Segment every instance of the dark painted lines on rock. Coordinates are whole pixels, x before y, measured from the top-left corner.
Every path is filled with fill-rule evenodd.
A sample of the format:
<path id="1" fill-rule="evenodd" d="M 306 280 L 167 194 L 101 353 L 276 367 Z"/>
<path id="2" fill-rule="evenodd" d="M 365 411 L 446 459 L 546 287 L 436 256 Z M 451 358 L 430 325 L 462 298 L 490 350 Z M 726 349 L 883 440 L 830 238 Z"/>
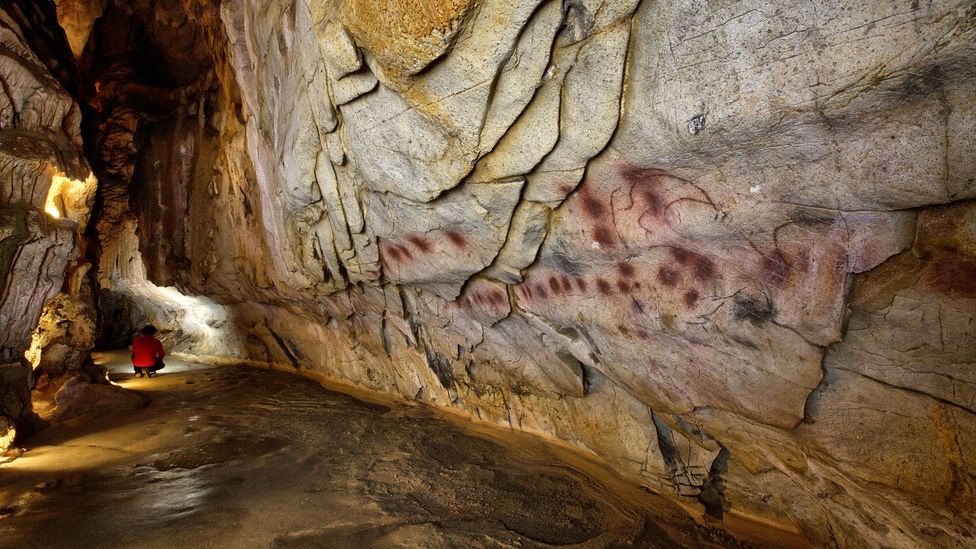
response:
<path id="1" fill-rule="evenodd" d="M 434 249 L 430 241 L 425 237 L 418 235 L 412 235 L 406 238 L 416 249 L 423 253 L 428 254 L 432 253 Z"/>
<path id="2" fill-rule="evenodd" d="M 676 262 L 690 272 L 695 281 L 702 283 L 706 283 L 716 278 L 717 274 L 717 270 L 714 261 L 702 254 L 680 247 L 675 246 L 670 248 L 671 255 Z"/>
<path id="3" fill-rule="evenodd" d="M 407 263 L 413 260 L 413 256 L 409 249 L 406 247 L 390 241 L 382 241 L 380 248 L 382 252 L 382 261 L 385 266 L 389 268 L 393 264 Z"/>
<path id="4" fill-rule="evenodd" d="M 474 291 L 469 294 L 464 296 L 456 302 L 458 307 L 465 308 L 471 308 L 477 306 L 488 308 L 501 308 L 507 303 L 508 298 L 504 291 L 497 289 L 492 290 Z"/>
<path id="5" fill-rule="evenodd" d="M 467 240 L 460 232 L 453 230 L 445 230 L 444 233 L 448 240 L 456 247 L 460 249 L 465 249 L 469 246 Z"/>

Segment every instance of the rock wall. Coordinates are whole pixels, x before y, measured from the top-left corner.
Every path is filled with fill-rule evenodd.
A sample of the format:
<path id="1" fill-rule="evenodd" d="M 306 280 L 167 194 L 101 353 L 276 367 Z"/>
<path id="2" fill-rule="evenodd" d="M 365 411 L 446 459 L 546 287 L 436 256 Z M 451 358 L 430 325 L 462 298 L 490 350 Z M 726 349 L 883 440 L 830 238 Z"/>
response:
<path id="1" fill-rule="evenodd" d="M 59 29 L 53 8 L 36 2 L 5 2 L 0 10 L 0 147 L 0 318 L 0 452 L 13 442 L 14 429 L 30 430 L 33 416 L 30 403 L 31 369 L 24 356 L 45 303 L 63 289 L 66 273 L 76 290 L 87 269 L 76 264 L 81 257 L 80 235 L 86 225 L 96 187 L 82 152 L 79 107 L 63 87 L 73 74 L 58 40 Z"/>
<path id="2" fill-rule="evenodd" d="M 156 24 L 202 29 L 214 64 L 199 80 L 216 86 L 212 92 L 182 95 L 172 116 L 158 121 L 122 164 L 131 174 L 130 207 L 103 231 L 99 281 L 131 324 L 151 320 L 165 328 L 174 345 L 191 353 L 280 365 L 555 439 L 597 455 L 642 484 L 719 520 L 729 512 L 796 529 L 820 546 L 966 546 L 973 541 L 976 365 L 976 6 L 971 2 L 640 2 L 636 0 L 319 2 L 227 0 L 219 4 L 158 1 L 145 9 L 181 13 Z"/>

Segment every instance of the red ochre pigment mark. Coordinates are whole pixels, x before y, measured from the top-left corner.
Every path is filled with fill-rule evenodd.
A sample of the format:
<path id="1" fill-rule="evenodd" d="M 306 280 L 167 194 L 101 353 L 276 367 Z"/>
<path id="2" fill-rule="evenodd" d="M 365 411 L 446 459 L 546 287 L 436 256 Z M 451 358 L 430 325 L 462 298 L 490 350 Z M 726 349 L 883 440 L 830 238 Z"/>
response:
<path id="1" fill-rule="evenodd" d="M 572 288 L 572 285 L 570 280 L 568 276 L 564 274 L 562 275 L 561 276 L 561 280 L 563 289 L 567 292 L 571 292 Z"/>
<path id="2" fill-rule="evenodd" d="M 638 329 L 636 333 L 640 339 L 645 340 L 649 338 L 649 335 L 647 331 L 643 329 Z"/>
<path id="3" fill-rule="evenodd" d="M 593 240 L 601 247 L 611 248 L 616 246 L 616 240 L 612 232 L 606 227 L 601 225 L 596 227 L 593 231 Z"/>
<path id="4" fill-rule="evenodd" d="M 683 300 L 685 304 L 688 308 L 693 308 L 697 303 L 699 299 L 700 295 L 697 289 L 688 289 L 683 295 Z"/>
<path id="5" fill-rule="evenodd" d="M 568 194 L 573 191 L 573 187 L 570 185 L 566 184 L 562 184 L 559 186 L 559 190 L 564 194 Z"/>
<path id="6" fill-rule="evenodd" d="M 598 289 L 601 294 L 606 295 L 610 293 L 611 289 L 611 285 L 605 280 L 601 278 L 597 278 L 596 283 Z"/>
<path id="7" fill-rule="evenodd" d="M 382 247 L 384 252 L 384 263 L 387 257 L 390 261 L 398 263 L 410 261 L 413 257 L 410 251 L 406 247 L 390 242 L 384 242 Z"/>
<path id="8" fill-rule="evenodd" d="M 621 293 L 629 293 L 631 286 L 627 281 L 623 280 L 619 280 L 615 283 L 618 289 Z"/>
<path id="9" fill-rule="evenodd" d="M 459 303 L 464 307 L 468 307 L 478 305 L 485 307 L 503 306 L 507 300 L 504 292 L 497 290 L 480 292 L 473 292 L 472 294 L 461 299 Z"/>
<path id="10" fill-rule="evenodd" d="M 650 168 L 642 168 L 625 164 L 618 169 L 618 173 L 630 186 L 630 197 L 633 202 L 635 193 L 640 198 L 643 204 L 642 218 L 648 216 L 658 219 L 663 218 L 668 205 L 661 189 L 661 184 L 666 178 L 671 177 L 668 173 L 661 170 Z"/>
<path id="11" fill-rule="evenodd" d="M 957 255 L 947 255 L 939 258 L 930 265 L 925 274 L 923 280 L 929 287 L 949 295 L 960 297 L 976 297 L 976 258 L 961 257 Z"/>
<path id="12" fill-rule="evenodd" d="M 669 176 L 668 172 L 659 169 L 642 167 L 624 163 L 618 167 L 618 172 L 623 179 L 632 184 L 638 184 L 651 182 L 655 182 L 661 178 Z"/>
<path id="13" fill-rule="evenodd" d="M 669 209 L 676 204 L 683 202 L 691 202 L 704 204 L 719 212 L 719 209 L 704 190 L 693 182 L 676 176 L 660 169 L 639 167 L 628 164 L 621 164 L 618 168 L 618 173 L 630 186 L 629 194 L 632 203 L 636 203 L 638 199 L 643 203 L 643 208 L 637 224 L 646 231 L 650 232 L 654 229 L 645 223 L 645 218 L 650 218 L 655 222 L 667 224 L 666 218 Z M 677 183 L 686 190 L 694 189 L 691 195 L 681 196 L 672 200 L 668 200 L 664 183 L 669 182 Z"/>
<path id="14" fill-rule="evenodd" d="M 649 215 L 655 218 L 662 218 L 667 205 L 666 206 L 665 200 L 657 189 L 644 187 L 639 193 L 643 201 L 644 207 L 644 214 Z"/>
<path id="15" fill-rule="evenodd" d="M 550 276 L 548 280 L 550 288 L 554 295 L 559 295 L 562 291 L 559 280 L 554 276 Z"/>
<path id="16" fill-rule="evenodd" d="M 423 253 L 428 254 L 432 252 L 433 248 L 430 242 L 427 238 L 417 235 L 410 235 L 407 239 L 413 246 Z"/>
<path id="17" fill-rule="evenodd" d="M 690 270 L 695 280 L 701 283 L 709 282 L 715 278 L 717 271 L 714 262 L 706 256 L 697 253 L 680 247 L 671 247 L 671 254 L 677 263 Z"/>
<path id="18" fill-rule="evenodd" d="M 792 269 L 785 256 L 780 250 L 777 249 L 767 254 L 764 254 L 760 260 L 760 269 L 759 276 L 762 281 L 772 286 L 779 287 L 783 285 L 791 275 Z"/>
<path id="19" fill-rule="evenodd" d="M 584 278 L 578 278 L 575 280 L 577 288 L 582 292 L 586 292 L 588 288 L 588 284 Z"/>
<path id="20" fill-rule="evenodd" d="M 660 283 L 668 287 L 675 287 L 681 278 L 679 271 L 667 266 L 662 266 L 658 268 L 657 279 Z"/>
<path id="21" fill-rule="evenodd" d="M 457 231 L 452 230 L 444 231 L 445 235 L 448 239 L 453 244 L 458 248 L 463 249 L 467 247 L 467 241 L 465 237 Z"/>
<path id="22" fill-rule="evenodd" d="M 622 262 L 617 264 L 616 268 L 621 277 L 626 278 L 632 278 L 635 276 L 636 272 L 635 268 L 631 264 L 624 262 Z"/>
<path id="23" fill-rule="evenodd" d="M 584 187 L 580 195 L 581 204 L 584 211 L 589 218 L 594 219 L 600 219 L 607 213 L 607 209 L 603 202 L 590 194 L 586 187 Z"/>

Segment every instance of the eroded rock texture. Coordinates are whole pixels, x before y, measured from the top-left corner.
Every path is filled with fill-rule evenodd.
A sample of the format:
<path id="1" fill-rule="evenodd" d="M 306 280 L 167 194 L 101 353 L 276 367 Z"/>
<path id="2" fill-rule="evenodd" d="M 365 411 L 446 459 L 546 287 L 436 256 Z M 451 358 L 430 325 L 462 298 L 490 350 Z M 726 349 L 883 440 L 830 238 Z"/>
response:
<path id="1" fill-rule="evenodd" d="M 111 1 L 101 22 L 142 20 L 140 45 L 171 75 L 152 82 L 134 66 L 106 75 L 92 100 L 103 117 L 97 170 L 118 175 L 99 225 L 104 312 L 135 325 L 151 319 L 185 352 L 280 365 L 557 439 L 598 455 L 639 482 L 718 518 L 729 511 L 799 529 L 819 546 L 962 546 L 974 543 L 974 374 L 976 318 L 976 6 L 970 2 L 639 2 L 635 0 L 322 2 L 227 0 L 221 3 L 157 1 L 126 9 Z M 201 47 L 210 66 L 193 65 Z M 127 99 L 103 91 L 114 85 Z"/>
<path id="2" fill-rule="evenodd" d="M 5 2 L 0 10 L 0 178 L 0 348 L 0 451 L 13 441 L 11 428 L 29 427 L 32 414 L 30 402 L 31 370 L 24 356 L 46 301 L 61 291 L 66 275 L 78 281 L 86 270 L 74 264 L 80 259 L 79 238 L 88 218 L 95 189 L 82 153 L 79 107 L 63 87 L 72 79 L 71 65 L 64 64 L 66 57 L 57 40 L 58 27 L 53 7 L 31 2 Z"/>

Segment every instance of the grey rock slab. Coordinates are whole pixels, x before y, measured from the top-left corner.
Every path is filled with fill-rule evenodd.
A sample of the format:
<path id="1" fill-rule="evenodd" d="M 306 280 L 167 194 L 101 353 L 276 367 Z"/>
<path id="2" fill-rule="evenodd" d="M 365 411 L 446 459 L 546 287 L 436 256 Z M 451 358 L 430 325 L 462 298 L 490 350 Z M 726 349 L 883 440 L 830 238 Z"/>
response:
<path id="1" fill-rule="evenodd" d="M 625 69 L 630 32 L 627 22 L 622 22 L 589 38 L 578 48 L 562 48 L 553 56 L 556 64 L 570 66 L 564 80 L 560 114 L 559 141 L 527 178 L 526 198 L 539 202 L 557 202 L 566 196 L 568 188 L 575 188 L 582 177 L 586 162 L 604 148 L 616 129 L 621 102 L 622 78 Z"/>
<path id="2" fill-rule="evenodd" d="M 355 154 L 359 168 L 369 187 L 376 192 L 388 192 L 419 202 L 430 201 L 446 190 L 454 187 L 471 168 L 471 157 L 442 125 L 408 104 L 400 95 L 381 84 L 376 90 L 341 108 L 344 122 L 344 141 Z"/>
<path id="3" fill-rule="evenodd" d="M 465 280 L 491 263 L 504 243 L 513 211 L 524 181 L 517 180 L 488 184 L 467 184 L 429 204 L 419 204 L 396 196 L 374 193 L 366 207 L 367 224 L 372 227 L 379 240 L 380 256 L 386 278 L 401 284 L 437 284 L 437 293 L 450 301 L 456 296 Z"/>

